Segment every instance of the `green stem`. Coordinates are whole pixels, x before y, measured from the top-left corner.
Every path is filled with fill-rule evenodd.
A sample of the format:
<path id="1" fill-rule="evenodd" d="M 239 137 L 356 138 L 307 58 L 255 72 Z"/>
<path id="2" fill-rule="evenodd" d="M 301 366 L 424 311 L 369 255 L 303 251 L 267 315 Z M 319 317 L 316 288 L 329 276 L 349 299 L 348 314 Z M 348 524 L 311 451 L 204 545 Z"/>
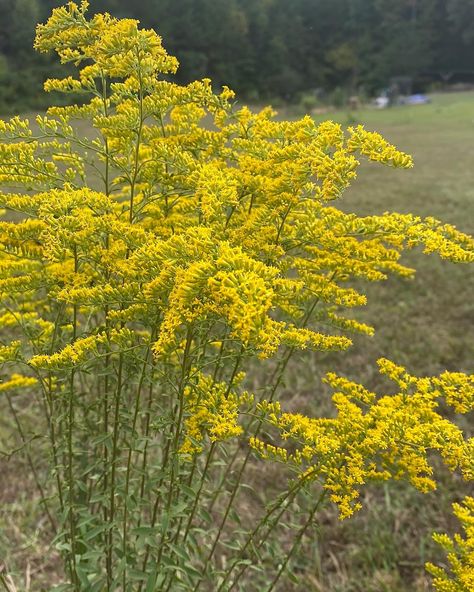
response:
<path id="1" fill-rule="evenodd" d="M 132 224 L 133 222 L 134 215 L 133 211 L 134 207 L 135 187 L 139 170 L 139 154 L 142 136 L 144 120 L 143 116 L 144 112 L 143 107 L 143 83 L 139 52 L 137 54 L 138 65 L 137 69 L 139 84 L 139 126 L 137 132 L 137 139 L 135 147 L 134 164 L 134 169 L 131 181 L 130 194 L 130 200 L 129 223 Z"/>
<path id="2" fill-rule="evenodd" d="M 299 480 L 286 492 L 282 494 L 247 537 L 246 541 L 243 547 L 239 550 L 239 554 L 232 565 L 227 571 L 226 575 L 217 592 L 221 592 L 223 588 L 234 568 L 243 557 L 249 546 L 253 544 L 256 549 L 259 549 L 268 538 L 275 527 L 280 523 L 280 519 L 286 511 L 289 505 L 295 498 L 304 485 L 312 476 L 315 471 L 310 471 L 303 478 Z M 282 508 L 274 519 L 263 537 L 259 541 L 255 546 L 255 537 L 261 528 L 265 526 L 271 516 L 278 508 Z M 245 564 L 236 576 L 228 592 L 232 590 L 250 565 Z"/>
<path id="3" fill-rule="evenodd" d="M 196 512 L 199 501 L 203 488 L 216 446 L 216 442 L 212 442 L 201 477 L 199 488 L 195 494 L 194 501 L 188 520 L 184 534 L 180 545 L 184 547 L 191 528 L 192 523 Z M 176 544 L 178 540 L 181 528 L 182 518 L 180 520 L 175 537 L 173 542 Z M 170 592 L 171 587 L 174 580 L 174 574 L 172 574 L 168 585 L 165 592 Z M 192 484 L 192 479 L 189 480 Z M 193 469 L 196 468 L 194 464 Z"/>
<path id="4" fill-rule="evenodd" d="M 150 345 L 148 346 L 140 376 L 135 399 L 134 413 L 132 422 L 131 435 L 131 441 L 128 450 L 128 454 L 126 468 L 124 501 L 124 511 L 122 533 L 122 548 L 123 556 L 126 557 L 128 532 L 128 503 L 131 469 L 131 465 L 133 450 L 133 442 L 135 435 L 140 405 L 142 387 L 145 378 L 148 359 L 151 352 L 151 344 L 154 339 L 155 332 L 153 329 L 150 339 Z M 126 575 L 127 571 L 125 565 L 123 572 L 123 576 L 122 583 L 124 592 L 126 591 Z"/>
<path id="5" fill-rule="evenodd" d="M 238 474 L 236 483 L 232 491 L 230 498 L 223 516 L 219 526 L 218 531 L 214 539 L 211 549 L 206 558 L 205 562 L 205 566 L 209 565 L 218 544 L 221 536 L 229 514 L 233 504 L 234 500 L 239 489 L 241 477 L 244 471 L 251 452 L 250 448 L 243 463 Z M 192 592 L 196 592 L 199 588 L 201 584 L 202 580 L 199 580 Z"/>
<path id="6" fill-rule="evenodd" d="M 251 544 L 257 551 L 261 547 L 268 538 L 273 529 L 279 522 L 284 513 L 288 510 L 285 501 L 291 502 L 295 495 L 291 498 L 288 491 L 286 495 L 281 497 L 278 501 L 265 515 L 247 537 L 245 544 L 241 548 L 236 558 L 233 563 L 227 571 L 224 579 L 219 587 L 217 592 L 221 592 L 229 578 L 233 570 L 244 557 L 247 550 Z M 259 540 L 258 544 L 255 544 L 255 538 L 261 529 L 266 526 L 275 511 L 280 508 L 280 510 L 273 520 L 270 526 L 263 537 Z M 248 565 L 244 565 L 234 579 L 229 589 L 229 592 L 234 588 L 247 569 Z"/>
<path id="7" fill-rule="evenodd" d="M 286 555 L 285 559 L 278 572 L 268 588 L 265 592 L 273 592 L 278 582 L 285 571 L 288 564 L 298 548 L 306 532 L 312 523 L 317 512 L 324 500 L 326 494 L 326 490 L 323 490 L 317 502 L 309 515 L 307 520 L 296 536 L 296 537 L 290 550 Z"/>
<path id="8" fill-rule="evenodd" d="M 79 592 L 79 581 L 77 573 L 76 556 L 76 530 L 74 506 L 74 475 L 73 466 L 74 462 L 73 447 L 73 434 L 75 417 L 74 396 L 75 368 L 71 368 L 68 408 L 67 418 L 68 416 L 67 439 L 67 452 L 68 458 L 67 463 L 68 471 L 68 500 L 69 506 L 68 510 L 70 537 L 70 551 L 72 558 L 72 578 L 75 589 Z M 74 342 L 77 337 L 77 305 L 73 304 L 73 328 L 72 341 Z M 78 259 L 76 246 L 74 246 L 74 273 L 76 274 L 78 270 Z"/>
<path id="9" fill-rule="evenodd" d="M 10 395 L 6 392 L 6 397 L 8 404 L 18 430 L 26 455 L 28 463 L 41 499 L 41 503 L 45 509 L 49 521 L 54 533 L 57 528 L 56 522 L 51 513 L 38 474 L 30 453 L 27 447 L 27 442 L 24 431 L 17 413 L 12 402 Z"/>
<path id="10" fill-rule="evenodd" d="M 158 513 L 159 506 L 162 499 L 160 492 L 162 486 L 164 481 L 164 475 L 162 475 L 156 489 L 157 493 L 152 513 L 152 517 L 150 525 L 151 529 L 155 526 Z M 162 462 L 163 468 L 167 466 L 170 453 L 171 443 L 171 439 L 168 439 L 164 452 Z M 150 545 L 147 543 L 144 559 L 142 563 L 142 572 L 145 573 L 147 566 L 151 549 Z M 141 581 L 139 585 L 138 592 L 141 592 L 143 587 L 143 581 Z"/>
<path id="11" fill-rule="evenodd" d="M 179 463 L 179 441 L 180 441 L 185 404 L 184 399 L 184 395 L 186 379 L 189 369 L 188 358 L 192 340 L 192 332 L 189 326 L 188 331 L 185 348 L 183 356 L 182 369 L 182 373 L 179 390 L 179 397 L 176 423 L 174 436 L 172 446 L 172 458 L 170 482 L 168 493 L 166 508 L 166 513 L 169 514 L 174 496 L 177 464 Z M 167 529 L 162 535 L 159 548 L 157 563 L 159 564 L 161 559 L 167 533 Z"/>
<path id="12" fill-rule="evenodd" d="M 237 478 L 223 517 L 219 527 L 218 532 L 206 561 L 207 565 L 211 560 L 228 517 L 231 508 L 240 486 L 241 477 L 246 467 L 251 455 L 252 450 L 249 448 L 238 473 Z M 285 370 L 296 348 L 291 347 L 288 351 L 286 356 L 281 364 L 277 366 L 272 378 L 272 382 L 278 371 L 278 377 L 273 386 L 270 396 L 268 400 L 272 401 L 281 382 Z M 231 462 L 228 466 L 221 481 L 221 485 L 216 491 L 211 501 L 210 510 L 211 512 L 223 484 L 227 481 L 231 468 L 239 453 L 238 447 Z M 302 321 L 302 326 L 306 325 L 320 299 L 316 299 L 313 303 Z M 263 419 L 259 419 L 257 423 L 256 430 L 254 435 L 257 436 L 263 423 Z M 251 423 L 244 433 L 244 437 L 247 437 Z M 200 580 L 193 591 L 196 592 L 200 585 Z"/>
<path id="13" fill-rule="evenodd" d="M 286 356 L 279 361 L 269 381 L 273 386 L 268 401 L 272 402 L 282 379 L 287 366 L 296 349 L 295 347 L 290 347 L 287 351 Z M 224 484 L 227 482 L 233 466 L 239 455 L 240 449 L 238 445 L 231 460 L 227 465 L 223 476 L 211 499 L 211 503 L 208 509 L 211 513 Z M 305 315 L 300 324 L 300 328 L 304 328 L 307 324 L 320 300 L 318 297 L 313 303 Z M 247 440 L 249 434 L 254 425 L 250 422 L 245 429 L 241 437 L 242 440 Z M 257 436 L 262 425 L 262 421 L 258 419 L 254 434 L 254 438 Z M 250 455 L 250 450 L 244 460 L 244 464 L 246 464 Z M 330 279 L 334 278 L 335 274 L 334 272 Z"/>
<path id="14" fill-rule="evenodd" d="M 184 395 L 185 387 L 191 366 L 189 357 L 193 336 L 191 326 L 188 325 L 186 341 L 181 367 L 181 376 L 178 391 L 178 401 L 173 411 L 173 417 L 177 417 L 174 423 L 174 435 L 168 440 L 165 452 L 165 460 L 163 464 L 163 471 L 171 458 L 171 472 L 165 511 L 169 515 L 174 495 L 176 475 L 176 466 L 179 462 L 178 454 L 179 442 L 181 436 L 182 422 L 184 414 Z M 169 528 L 169 527 L 162 531 L 158 548 L 158 555 L 156 561 L 158 567 L 160 564 Z M 152 517 L 151 527 L 155 526 L 159 503 L 161 497 L 158 490 Z M 145 573 L 150 553 L 150 546 L 147 545 L 142 570 Z M 141 592 L 144 582 L 140 582 L 139 592 Z M 160 488 L 163 481 L 163 477 L 160 482 Z"/>
<path id="15" fill-rule="evenodd" d="M 107 550 L 106 561 L 107 569 L 107 573 L 112 574 L 113 542 L 113 535 L 115 514 L 116 480 L 116 473 L 119 453 L 118 444 L 118 439 L 120 428 L 120 409 L 122 390 L 123 356 L 123 352 L 120 352 L 117 379 L 117 387 L 115 397 L 114 422 L 113 431 L 111 462 L 110 490 L 109 507 L 109 526 Z"/>
<path id="16" fill-rule="evenodd" d="M 140 502 L 142 502 L 144 498 L 145 486 L 146 479 L 145 474 L 145 469 L 147 465 L 148 453 L 148 442 L 150 429 L 151 415 L 151 409 L 153 393 L 153 372 L 152 370 L 151 380 L 149 388 L 148 397 L 145 415 L 146 415 L 144 432 L 145 444 L 143 454 L 141 470 L 142 475 L 141 480 L 140 489 Z M 141 519 L 139 521 L 138 527 L 141 523 Z"/>
<path id="17" fill-rule="evenodd" d="M 292 204 L 289 204 L 283 216 L 282 215 L 282 220 L 277 232 L 276 241 L 275 239 L 275 244 L 278 245 L 281 233 L 282 233 L 284 226 L 286 220 L 291 210 Z"/>
<path id="18" fill-rule="evenodd" d="M 183 536 L 182 544 L 184 545 L 187 539 L 193 520 L 197 507 L 203 488 L 212 459 L 214 453 L 216 448 L 216 442 L 212 442 L 212 443 L 207 456 L 206 463 L 203 470 L 198 491 L 196 492 L 194 501 L 190 516 L 189 516 L 185 532 Z"/>

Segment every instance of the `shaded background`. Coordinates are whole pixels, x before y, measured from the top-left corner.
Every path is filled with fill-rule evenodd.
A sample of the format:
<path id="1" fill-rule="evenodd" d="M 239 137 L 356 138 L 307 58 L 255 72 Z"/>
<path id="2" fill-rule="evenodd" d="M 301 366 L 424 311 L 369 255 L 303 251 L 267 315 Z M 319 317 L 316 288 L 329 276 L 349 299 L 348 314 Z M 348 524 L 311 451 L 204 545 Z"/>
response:
<path id="1" fill-rule="evenodd" d="M 345 95 L 369 96 L 390 85 L 395 77 L 409 77 L 407 92 L 418 92 L 453 84 L 474 83 L 474 0 L 306 0 L 91 0 L 91 12 L 108 11 L 116 17 L 131 17 L 140 19 L 143 26 L 156 29 L 164 39 L 165 47 L 181 61 L 177 82 L 185 83 L 197 78 L 210 77 L 216 85 L 227 84 L 246 100 L 258 101 L 279 98 L 294 102 L 303 93 L 310 93 L 334 103 L 342 102 Z M 13 112 L 45 106 L 41 83 L 58 68 L 55 59 L 36 55 L 32 48 L 35 24 L 46 20 L 52 8 L 63 3 L 53 0 L 0 0 L 0 112 Z"/>

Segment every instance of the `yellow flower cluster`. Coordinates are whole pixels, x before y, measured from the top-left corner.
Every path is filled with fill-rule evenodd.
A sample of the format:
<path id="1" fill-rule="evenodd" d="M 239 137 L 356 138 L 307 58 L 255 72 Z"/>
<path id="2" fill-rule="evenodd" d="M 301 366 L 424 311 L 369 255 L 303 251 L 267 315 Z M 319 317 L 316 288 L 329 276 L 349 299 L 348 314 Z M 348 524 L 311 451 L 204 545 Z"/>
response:
<path id="1" fill-rule="evenodd" d="M 16 360 L 18 355 L 19 350 L 21 346 L 21 341 L 16 340 L 11 342 L 10 344 L 4 346 L 4 345 L 0 346 L 0 364 L 4 364 L 7 362 Z"/>
<path id="2" fill-rule="evenodd" d="M 0 383 L 0 392 L 5 391 L 14 390 L 18 389 L 31 387 L 36 385 L 38 381 L 33 377 L 29 377 L 13 373 L 9 380 Z"/>
<path id="3" fill-rule="evenodd" d="M 230 390 L 229 385 L 224 382 L 215 382 L 213 378 L 196 370 L 197 377 L 194 385 L 187 386 L 184 393 L 186 414 L 185 425 L 185 437 L 179 452 L 183 454 L 194 454 L 202 450 L 205 436 L 207 434 L 211 442 L 221 442 L 241 434 L 243 430 L 238 422 L 239 412 L 241 407 L 251 402 L 252 398 L 246 391 L 240 394 Z M 243 377 L 237 377 L 236 383 L 238 383 Z"/>
<path id="4" fill-rule="evenodd" d="M 408 168 L 413 166 L 413 162 L 410 155 L 400 152 L 392 145 L 385 141 L 381 135 L 375 132 L 368 132 L 360 125 L 355 128 L 349 128 L 350 136 L 348 143 L 348 149 L 351 151 L 359 151 L 371 160 L 398 167 Z"/>
<path id="5" fill-rule="evenodd" d="M 452 538 L 445 534 L 434 534 L 433 539 L 446 551 L 449 564 L 449 570 L 429 563 L 426 565 L 427 569 L 434 577 L 433 583 L 437 592 L 471 592 L 474 588 L 474 498 L 466 497 L 462 503 L 453 504 L 454 513 L 464 529 L 464 536 L 457 534 Z"/>
<path id="6" fill-rule="evenodd" d="M 309 117 L 290 122 L 276 121 L 270 108 L 254 113 L 245 107 L 237 110 L 229 103 L 234 94 L 226 88 L 216 96 L 208 79 L 182 87 L 160 77 L 175 70 L 178 62 L 166 53 L 156 32 L 140 29 L 137 21 L 97 14 L 87 19 L 88 2 L 56 8 L 47 23 L 37 28 L 36 47 L 41 51 L 55 50 L 63 61 L 79 66 L 78 76 L 46 82 L 46 90 L 82 92 L 93 96 L 81 106 L 54 107 L 36 121 L 42 134 L 36 139 L 26 120 L 15 118 L 0 125 L 0 133 L 7 141 L 1 144 L 0 181 L 37 190 L 31 195 L 1 193 L 0 206 L 28 217 L 17 223 L 3 223 L 0 288 L 9 296 L 43 295 L 85 307 L 108 307 L 111 322 L 146 322 L 146 315 L 159 313 L 162 319 L 154 351 L 158 355 L 180 342 L 186 324 L 220 319 L 231 329 L 233 337 L 262 357 L 272 356 L 281 344 L 319 349 L 345 349 L 351 340 L 340 332 L 373 332 L 372 328 L 342 314 L 345 308 L 364 305 L 367 299 L 346 284 L 356 277 L 379 281 L 392 272 L 407 276 L 413 272 L 399 263 L 401 250 L 420 244 L 456 262 L 474 261 L 473 241 L 451 226 L 406 215 L 359 217 L 328 206 L 355 178 L 359 154 L 376 161 L 399 167 L 412 167 L 412 159 L 385 141 L 381 136 L 358 127 L 349 129 L 346 137 L 340 125 L 329 121 L 318 125 Z M 87 119 L 98 134 L 90 139 L 77 135 L 76 118 Z M 311 328 L 300 329 L 300 320 L 316 301 L 319 307 Z M 98 174 L 103 191 L 88 190 L 88 183 L 96 185 Z M 335 334 L 325 334 L 332 325 Z"/>
<path id="7" fill-rule="evenodd" d="M 110 348 L 117 345 L 121 350 L 131 347 L 134 337 L 134 333 L 127 328 L 123 328 L 119 330 L 115 329 L 108 333 L 103 332 L 97 335 L 92 335 L 78 339 L 67 345 L 61 350 L 49 355 L 38 355 L 34 356 L 29 360 L 29 364 L 34 368 L 38 369 L 61 370 L 82 364 L 92 356 L 100 356 L 98 346 L 106 345 Z"/>
<path id="8" fill-rule="evenodd" d="M 249 444 L 264 458 L 273 458 L 288 463 L 300 478 L 317 480 L 329 492 L 331 500 L 338 505 L 341 518 L 345 518 L 361 507 L 358 500 L 361 487 L 367 482 L 394 479 L 404 479 L 424 493 L 437 487 L 429 457 L 430 451 L 438 451 L 447 466 L 453 471 L 459 469 L 466 480 L 474 479 L 474 461 L 472 453 L 472 442 L 464 439 L 462 431 L 452 422 L 442 416 L 439 410 L 439 399 L 445 392 L 447 399 L 454 403 L 458 411 L 468 412 L 474 409 L 472 383 L 473 377 L 447 373 L 438 378 L 417 378 L 408 374 L 405 369 L 382 358 L 379 362 L 380 370 L 398 384 L 399 392 L 392 395 L 377 396 L 360 385 L 333 374 L 328 374 L 326 380 L 335 391 L 332 399 L 338 414 L 333 418 L 310 418 L 299 414 L 283 413 L 278 403 L 260 405 L 260 409 L 268 425 L 276 429 L 281 445 L 252 438 Z"/>
<path id="9" fill-rule="evenodd" d="M 97 89 L 96 80 L 101 77 L 124 78 L 125 82 L 116 84 L 123 87 L 122 92 L 136 90 L 142 83 L 154 85 L 156 73 L 173 72 L 177 69 L 177 58 L 168 56 L 162 45 L 159 37 L 154 31 L 138 29 L 138 21 L 129 19 L 116 20 L 107 14 L 97 14 L 89 21 L 84 17 L 90 3 L 83 0 L 79 6 L 70 1 L 66 6 L 55 9 L 47 24 L 37 26 L 35 46 L 40 52 L 56 51 L 63 63 L 72 62 L 77 65 L 86 62 L 93 61 L 82 68 L 78 80 L 70 76 L 62 80 L 49 80 L 46 84 L 46 90 L 58 90 L 65 92 L 93 91 Z"/>

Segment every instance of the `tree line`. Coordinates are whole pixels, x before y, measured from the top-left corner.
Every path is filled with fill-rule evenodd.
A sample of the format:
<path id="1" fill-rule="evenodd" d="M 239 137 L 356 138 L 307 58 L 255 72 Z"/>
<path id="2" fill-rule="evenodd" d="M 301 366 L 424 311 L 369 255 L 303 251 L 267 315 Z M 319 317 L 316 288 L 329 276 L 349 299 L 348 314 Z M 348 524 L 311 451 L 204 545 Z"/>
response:
<path id="1" fill-rule="evenodd" d="M 393 77 L 407 77 L 418 85 L 461 79 L 474 79 L 474 0 L 330 0 L 139 0 L 91 0 L 91 11 L 109 11 L 113 16 L 139 18 L 143 26 L 157 29 L 169 52 L 177 56 L 181 63 L 177 78 L 180 83 L 209 76 L 216 85 L 228 84 L 243 98 L 250 101 L 271 100 L 277 97 L 292 101 L 303 93 L 343 91 L 349 94 L 372 94 L 389 85 Z M 42 83 L 53 66 L 54 60 L 35 54 L 32 48 L 35 25 L 47 18 L 52 8 L 63 3 L 56 0 L 0 0 L 0 112 L 9 112 L 41 107 L 43 102 Z"/>

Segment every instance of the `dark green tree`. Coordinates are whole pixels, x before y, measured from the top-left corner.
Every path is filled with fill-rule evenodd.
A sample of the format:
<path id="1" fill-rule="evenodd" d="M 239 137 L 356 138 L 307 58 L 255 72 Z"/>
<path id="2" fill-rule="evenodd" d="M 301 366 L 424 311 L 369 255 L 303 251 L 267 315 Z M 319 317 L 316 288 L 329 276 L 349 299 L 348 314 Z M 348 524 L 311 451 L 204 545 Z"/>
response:
<path id="1" fill-rule="evenodd" d="M 328 92 L 337 88 L 346 95 L 362 92 L 373 93 L 389 85 L 393 77 L 404 76 L 420 81 L 451 80 L 473 71 L 474 39 L 474 0 L 321 0 L 91 0 L 91 11 L 107 11 L 116 16 L 138 18 L 144 26 L 156 29 L 162 36 L 169 51 L 177 56 L 181 64 L 177 77 L 179 83 L 210 76 L 216 85 L 228 84 L 245 100 L 271 100 L 276 96 L 295 101 L 299 94 L 321 89 Z M 0 0 L 0 112 L 41 107 L 41 83 L 53 67 L 52 61 L 33 52 L 32 45 L 35 24 L 47 17 L 53 7 L 63 4 L 63 0 Z"/>

